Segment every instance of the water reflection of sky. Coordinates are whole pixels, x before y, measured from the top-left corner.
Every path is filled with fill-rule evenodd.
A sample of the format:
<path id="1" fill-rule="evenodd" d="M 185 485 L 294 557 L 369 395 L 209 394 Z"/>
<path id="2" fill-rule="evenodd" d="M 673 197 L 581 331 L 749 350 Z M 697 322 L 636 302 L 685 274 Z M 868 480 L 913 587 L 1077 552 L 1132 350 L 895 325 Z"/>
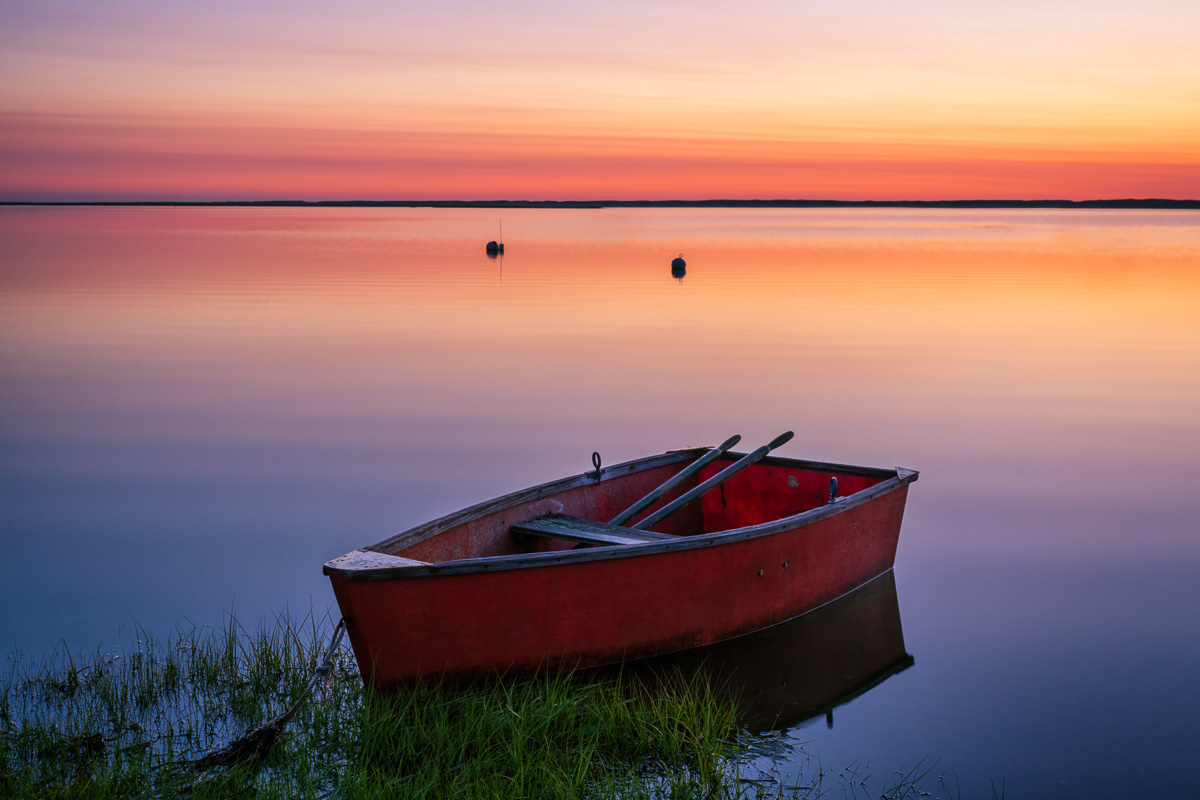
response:
<path id="1" fill-rule="evenodd" d="M 0 589 L 0 640 L 36 654 L 65 637 L 73 649 L 92 650 L 135 620 L 152 630 L 218 622 L 232 605 L 248 623 L 279 609 L 324 611 L 332 601 L 319 569 L 325 559 L 477 500 L 588 468 L 592 449 L 609 463 L 740 432 L 752 443 L 795 428 L 785 455 L 920 469 L 901 538 L 896 575 L 906 643 L 918 664 L 839 710 L 835 727 L 805 726 L 798 733 L 825 762 L 867 757 L 882 771 L 937 757 L 978 792 L 1003 770 L 1013 795 L 1185 793 L 1187 756 L 1199 739 L 1200 650 L 1189 619 L 1199 607 L 1200 503 L 1190 485 L 1200 454 L 1200 222 L 1196 213 L 995 211 L 504 211 L 505 257 L 485 258 L 500 212 L 415 210 L 5 209 L 0 215 L 0 530 L 11 567 Z M 669 261 L 682 250 L 689 264 L 682 283 L 670 275 Z"/>

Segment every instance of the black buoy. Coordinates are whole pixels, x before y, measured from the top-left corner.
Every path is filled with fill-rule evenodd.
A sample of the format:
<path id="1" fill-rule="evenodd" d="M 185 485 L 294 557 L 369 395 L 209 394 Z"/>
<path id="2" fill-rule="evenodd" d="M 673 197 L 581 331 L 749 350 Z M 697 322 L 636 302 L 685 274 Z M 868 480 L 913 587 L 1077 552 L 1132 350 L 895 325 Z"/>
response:
<path id="1" fill-rule="evenodd" d="M 504 253 L 504 247 L 503 243 L 498 243 L 495 241 L 489 241 L 486 246 L 486 251 L 489 253 Z"/>
<path id="2" fill-rule="evenodd" d="M 679 269 L 681 270 L 686 268 L 686 262 L 683 258 L 681 254 L 671 262 L 671 266 L 673 270 Z"/>

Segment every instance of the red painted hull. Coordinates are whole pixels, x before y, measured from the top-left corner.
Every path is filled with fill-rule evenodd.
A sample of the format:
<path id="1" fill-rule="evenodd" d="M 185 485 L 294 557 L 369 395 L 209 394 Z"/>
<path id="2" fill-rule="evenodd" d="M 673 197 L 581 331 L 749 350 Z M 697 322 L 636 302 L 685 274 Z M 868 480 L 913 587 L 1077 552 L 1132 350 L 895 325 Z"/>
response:
<path id="1" fill-rule="evenodd" d="M 537 487 L 438 520 L 326 564 L 362 674 L 383 689 L 420 680 L 462 680 L 491 675 L 590 667 L 711 644 L 787 620 L 845 594 L 893 567 L 908 486 L 918 475 L 908 470 L 872 470 L 769 457 L 654 529 L 678 535 L 667 542 L 584 549 L 556 540 L 523 541 L 507 531 L 510 525 L 552 511 L 605 521 L 703 451 L 683 451 L 608 468 L 599 483 L 589 474 Z M 833 504 L 824 503 L 829 476 L 836 476 L 846 495 Z M 719 461 L 701 471 L 697 481 L 720 469 Z"/>

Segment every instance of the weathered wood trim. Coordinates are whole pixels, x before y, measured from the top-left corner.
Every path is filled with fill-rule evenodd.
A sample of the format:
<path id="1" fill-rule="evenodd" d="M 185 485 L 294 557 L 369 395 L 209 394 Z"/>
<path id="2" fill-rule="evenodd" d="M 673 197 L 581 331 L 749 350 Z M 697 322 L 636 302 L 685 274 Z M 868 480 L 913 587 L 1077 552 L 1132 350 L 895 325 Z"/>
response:
<path id="1" fill-rule="evenodd" d="M 427 565 L 429 563 L 412 559 L 359 549 L 331 561 L 325 565 L 327 574 L 330 569 L 334 569 L 346 571 L 385 568 L 401 568 Z"/>
<path id="2" fill-rule="evenodd" d="M 917 480 L 919 473 L 913 470 L 852 467 L 800 460 L 768 457 L 764 462 L 802 468 L 890 478 L 838 501 L 795 515 L 752 526 L 692 536 L 672 537 L 671 541 L 650 542 L 613 547 L 603 547 L 484 557 L 409 566 L 346 569 L 335 565 L 335 560 L 326 564 L 324 572 L 341 571 L 347 580 L 376 580 L 414 578 L 436 575 L 453 575 L 550 566 L 560 564 L 632 557 L 730 544 L 806 526 L 865 504 Z M 556 492 L 595 480 L 585 476 L 578 476 L 489 502 L 452 516 L 458 524 L 473 517 L 545 495 L 553 492 L 539 492 L 546 487 L 557 486 Z M 675 461 L 658 461 L 662 456 L 615 466 L 609 470 L 636 467 L 649 461 L 655 467 Z M 440 530 L 449 527 L 444 518 L 421 527 Z M 383 547 L 384 542 L 369 549 Z"/>
<path id="3" fill-rule="evenodd" d="M 627 545 L 677 539 L 675 535 L 650 531 L 643 531 L 562 514 L 550 514 L 510 526 L 509 530 L 515 533 L 546 537 L 599 545 Z"/>
<path id="4" fill-rule="evenodd" d="M 870 477 L 881 477 L 886 478 L 896 476 L 897 469 L 881 468 L 810 460 L 771 455 L 767 455 L 758 463 L 781 466 L 788 466 L 800 469 L 816 471 L 825 471 Z M 729 451 L 726 457 L 740 458 L 745 454 Z M 916 472 L 911 470 L 905 470 L 909 472 Z"/>

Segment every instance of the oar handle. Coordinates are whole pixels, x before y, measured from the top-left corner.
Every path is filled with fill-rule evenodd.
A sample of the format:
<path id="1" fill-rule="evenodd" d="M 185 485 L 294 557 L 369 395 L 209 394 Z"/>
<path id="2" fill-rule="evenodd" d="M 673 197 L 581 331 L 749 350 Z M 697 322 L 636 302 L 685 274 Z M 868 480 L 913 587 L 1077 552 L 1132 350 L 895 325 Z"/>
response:
<path id="1" fill-rule="evenodd" d="M 794 432 L 788 431 L 767 444 L 762 446 L 665 506 L 630 527 L 637 529 L 649 529 L 691 502 L 763 458 L 772 450 L 789 441 L 794 436 Z"/>
<path id="2" fill-rule="evenodd" d="M 621 525 L 638 513 L 654 503 L 670 490 L 700 469 L 737 444 L 741 439 L 740 435 L 733 435 L 715 449 L 711 449 L 671 478 L 611 519 L 610 524 Z"/>

